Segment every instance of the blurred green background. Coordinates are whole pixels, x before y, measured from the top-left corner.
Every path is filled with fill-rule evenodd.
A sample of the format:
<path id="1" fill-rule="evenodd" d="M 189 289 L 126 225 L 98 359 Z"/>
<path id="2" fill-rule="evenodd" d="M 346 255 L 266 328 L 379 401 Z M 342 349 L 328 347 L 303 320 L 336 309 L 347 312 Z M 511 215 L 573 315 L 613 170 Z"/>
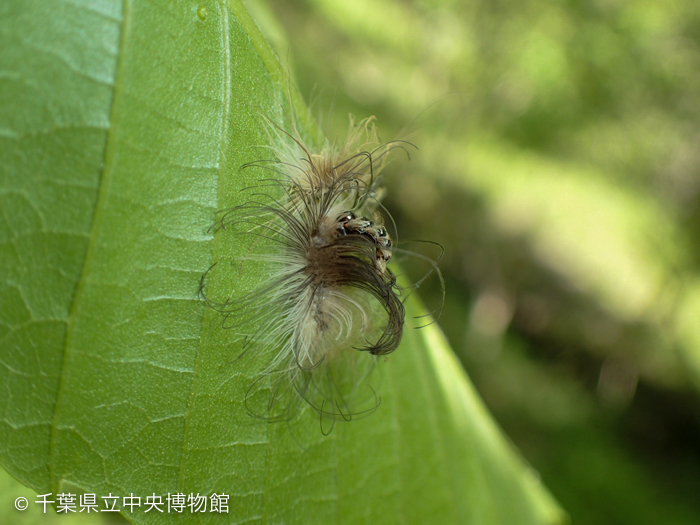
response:
<path id="1" fill-rule="evenodd" d="M 394 214 L 402 239 L 425 239 L 442 243 L 446 253 L 440 264 L 447 282 L 447 295 L 440 322 L 489 409 L 577 524 L 700 524 L 700 276 L 698 272 L 700 228 L 700 4 L 693 1 L 671 1 L 356 0 L 250 0 L 247 5 L 332 138 L 344 136 L 349 111 L 359 118 L 376 114 L 382 140 L 407 139 L 419 147 L 409 163 L 397 157 L 387 170 L 387 208 Z M 439 287 L 424 285 L 420 293 L 430 304 L 439 304 Z M 428 246 L 406 244 L 407 248 L 432 256 Z M 415 280 L 422 268 L 405 261 Z"/>

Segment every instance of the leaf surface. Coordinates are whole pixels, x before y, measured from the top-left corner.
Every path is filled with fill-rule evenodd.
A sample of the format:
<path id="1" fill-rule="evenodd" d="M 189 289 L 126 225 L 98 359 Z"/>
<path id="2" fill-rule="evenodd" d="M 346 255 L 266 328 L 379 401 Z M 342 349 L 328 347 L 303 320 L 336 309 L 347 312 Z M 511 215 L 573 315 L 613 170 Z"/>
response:
<path id="1" fill-rule="evenodd" d="M 229 516 L 234 522 L 335 523 L 422 523 L 441 520 L 451 523 L 556 523 L 562 513 L 498 432 L 436 327 L 407 331 L 403 345 L 383 364 L 382 406 L 371 417 L 339 425 L 326 437 L 310 411 L 289 425 L 264 423 L 248 416 L 244 403 L 245 392 L 262 368 L 254 357 L 237 360 L 240 350 L 216 313 L 204 309 L 196 295 L 201 275 L 216 261 L 232 260 L 244 247 L 209 233 L 215 211 L 242 203 L 241 189 L 255 184 L 260 174 L 239 166 L 263 157 L 267 140 L 259 114 L 283 121 L 287 87 L 278 62 L 240 2 L 36 2 L 9 1 L 0 8 L 0 201 L 2 205 L 0 236 L 0 377 L 0 462 L 16 478 L 39 492 L 88 492 L 106 495 L 229 494 Z M 216 266 L 210 285 L 222 295 L 251 288 L 266 278 L 253 268 L 242 279 L 234 265 Z M 162 523 L 173 515 L 124 509 L 124 516 L 137 523 Z M 220 514 L 192 514 L 185 510 L 185 520 L 219 522 Z M 419 304 L 408 302 L 408 317 L 420 312 Z"/>

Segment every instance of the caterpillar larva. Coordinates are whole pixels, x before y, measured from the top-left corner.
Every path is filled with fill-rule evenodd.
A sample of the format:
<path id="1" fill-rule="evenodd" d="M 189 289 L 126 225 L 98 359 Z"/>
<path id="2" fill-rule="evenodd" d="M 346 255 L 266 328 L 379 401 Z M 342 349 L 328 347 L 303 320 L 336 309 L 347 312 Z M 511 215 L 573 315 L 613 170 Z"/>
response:
<path id="1" fill-rule="evenodd" d="M 290 419 L 303 399 L 324 418 L 348 420 L 372 412 L 380 403 L 374 371 L 377 357 L 393 352 L 401 341 L 404 324 L 404 309 L 395 276 L 387 265 L 392 257 L 393 243 L 382 218 L 378 175 L 391 149 L 406 147 L 401 141 L 379 144 L 372 117 L 350 127 L 347 141 L 339 146 L 326 142 L 318 153 L 305 144 L 295 126 L 288 132 L 266 118 L 272 158 L 249 163 L 242 168 L 261 168 L 276 174 L 250 190 L 247 203 L 218 213 L 215 229 L 253 236 L 255 240 L 243 262 L 257 261 L 269 269 L 269 278 L 251 293 L 216 303 L 204 292 L 206 273 L 199 290 L 207 305 L 224 315 L 224 326 L 233 330 L 255 354 L 271 354 L 263 374 L 247 391 L 246 404 L 253 415 L 272 421 Z"/>

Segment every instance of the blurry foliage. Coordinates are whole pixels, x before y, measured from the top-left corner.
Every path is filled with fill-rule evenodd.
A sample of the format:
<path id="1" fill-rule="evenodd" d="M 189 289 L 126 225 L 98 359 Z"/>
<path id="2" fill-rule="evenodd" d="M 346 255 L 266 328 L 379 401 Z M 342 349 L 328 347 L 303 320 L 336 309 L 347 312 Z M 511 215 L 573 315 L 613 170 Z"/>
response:
<path id="1" fill-rule="evenodd" d="M 289 61 L 299 87 L 323 115 L 329 132 L 346 129 L 347 113 L 376 114 L 384 140 L 403 137 L 421 149 L 387 177 L 388 203 L 403 239 L 429 239 L 442 243 L 447 251 L 440 265 L 447 279 L 447 299 L 440 322 L 490 408 L 576 523 L 700 523 L 700 327 L 700 37 L 700 7 L 693 1 L 515 1 L 271 0 L 270 7 L 284 27 L 278 27 L 263 5 L 253 2 L 259 23 L 274 40 L 281 58 Z M 422 287 L 422 295 L 438 302 L 437 291 Z M 317 93 L 316 86 L 338 86 L 335 91 Z"/>

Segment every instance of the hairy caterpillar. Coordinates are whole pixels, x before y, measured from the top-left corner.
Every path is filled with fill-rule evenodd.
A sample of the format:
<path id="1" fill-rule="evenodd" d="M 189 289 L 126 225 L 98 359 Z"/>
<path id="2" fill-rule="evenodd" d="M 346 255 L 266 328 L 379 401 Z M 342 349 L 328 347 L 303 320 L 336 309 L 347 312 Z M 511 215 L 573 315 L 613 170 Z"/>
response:
<path id="1" fill-rule="evenodd" d="M 244 204 L 218 213 L 215 231 L 253 236 L 255 240 L 243 261 L 257 261 L 269 268 L 269 280 L 250 293 L 218 303 L 205 294 L 205 273 L 199 291 L 206 304 L 223 315 L 225 327 L 233 329 L 255 353 L 270 354 L 265 372 L 248 390 L 245 403 L 252 415 L 271 421 L 289 420 L 296 412 L 300 399 L 308 403 L 323 419 L 347 420 L 373 412 L 380 404 L 374 371 L 377 357 L 393 352 L 401 341 L 404 323 L 404 309 L 396 279 L 388 266 L 394 247 L 382 217 L 378 176 L 391 149 L 406 147 L 404 142 L 379 143 L 371 116 L 356 125 L 351 122 L 348 139 L 341 147 L 326 142 L 318 154 L 306 146 L 295 126 L 289 133 L 267 118 L 266 123 L 270 138 L 272 158 L 245 164 L 243 168 L 259 168 L 273 172 L 275 176 L 248 190 L 251 198 Z"/>

